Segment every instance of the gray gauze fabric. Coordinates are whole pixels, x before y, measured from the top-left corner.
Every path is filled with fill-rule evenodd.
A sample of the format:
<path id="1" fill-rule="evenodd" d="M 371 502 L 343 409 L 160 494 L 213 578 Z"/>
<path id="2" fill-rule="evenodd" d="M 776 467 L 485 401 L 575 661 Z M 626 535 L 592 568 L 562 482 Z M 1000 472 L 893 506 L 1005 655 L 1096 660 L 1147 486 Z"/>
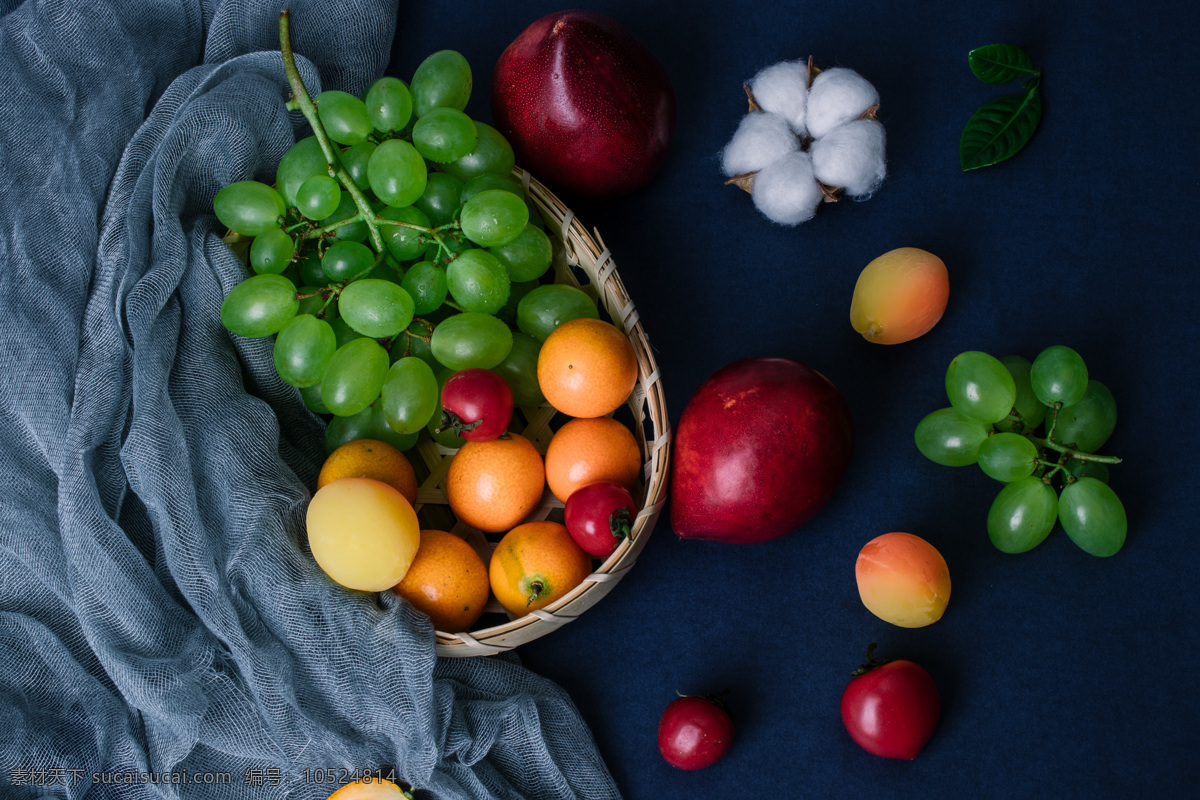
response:
<path id="1" fill-rule="evenodd" d="M 563 691 L 508 658 L 436 659 L 430 622 L 398 598 L 343 591 L 324 576 L 306 550 L 303 512 L 324 454 L 322 424 L 274 373 L 270 340 L 236 340 L 219 323 L 220 300 L 246 273 L 219 237 L 210 202 L 220 186 L 249 177 L 272 183 L 277 161 L 303 130 L 301 117 L 284 109 L 287 87 L 278 50 L 277 5 L 247 0 L 28 0 L 0 5 L 0 343 L 5 376 L 0 383 L 0 797 L 141 798 L 327 798 L 339 770 L 383 768 L 435 797 L 616 797 L 617 791 L 578 712 Z M 397 18 L 395 1 L 297 0 L 291 6 L 293 35 L 306 85 L 359 92 L 385 69 Z M 114 780 L 148 780 L 165 771 L 202 785 L 113 784 Z"/>

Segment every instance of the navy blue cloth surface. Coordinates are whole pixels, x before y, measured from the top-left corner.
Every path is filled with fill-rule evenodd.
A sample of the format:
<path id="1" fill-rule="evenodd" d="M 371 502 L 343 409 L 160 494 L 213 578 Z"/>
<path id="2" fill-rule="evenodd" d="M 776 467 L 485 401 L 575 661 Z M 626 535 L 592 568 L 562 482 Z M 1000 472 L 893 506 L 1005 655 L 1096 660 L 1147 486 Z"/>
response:
<path id="1" fill-rule="evenodd" d="M 1200 443 L 1194 321 L 1200 286 L 1196 245 L 1198 116 L 1191 58 L 1200 11 L 1190 2 L 1021 2 L 654 3 L 599 0 L 586 6 L 618 19 L 660 58 L 672 80 L 679 104 L 678 128 L 667 163 L 652 185 L 620 202 L 565 200 L 609 245 L 659 358 L 673 424 L 702 379 L 733 359 L 763 354 L 793 357 L 827 374 L 845 395 L 855 418 L 858 443 L 849 472 L 833 501 L 805 529 L 773 543 L 742 547 L 678 540 L 664 515 L 635 568 L 604 600 L 571 625 L 518 649 L 527 665 L 563 685 L 580 706 L 621 789 L 630 800 L 706 797 L 1021 797 L 1070 798 L 1181 797 L 1192 793 L 1200 705 L 1189 665 L 1197 649 L 1198 515 L 1200 508 L 1189 460 Z M 985 516 L 999 485 L 976 469 L 939 467 L 917 453 L 912 431 L 924 414 L 946 405 L 943 374 L 953 356 L 968 349 L 1031 358 L 1052 343 L 1074 347 L 1119 403 L 1118 427 L 1104 450 L 1126 459 L 1110 475 L 1130 517 L 1127 544 L 1110 560 L 1086 556 L 1058 529 L 1034 552 L 1008 557 L 991 547 Z M 792 230 L 767 223 L 742 191 L 722 185 L 718 155 L 746 108 L 741 85 L 765 65 L 812 55 L 817 65 L 852 67 L 877 86 L 886 133 L 889 176 L 872 200 L 821 207 L 815 219 Z M 839 695 L 872 640 L 881 653 L 918 660 L 935 676 L 945 702 L 941 726 L 913 763 L 878 759 L 854 746 L 838 718 Z M 920 340 L 890 348 L 866 343 L 848 325 L 850 299 L 859 271 L 873 258 L 900 245 L 922 247 L 945 259 L 952 289 L 945 318 Z M 984 85 L 967 68 L 967 51 L 993 42 L 1021 45 L 1044 72 L 1045 116 L 1025 150 L 1003 164 L 966 174 L 958 169 L 958 135 L 974 109 L 1012 89 Z M 870 615 L 857 597 L 853 562 L 863 543 L 893 529 L 911 531 L 936 544 L 948 561 L 954 588 L 945 618 L 924 630 L 897 629 Z M 563 7 L 549 1 L 507 6 L 469 3 L 412 7 L 403 14 L 390 69 L 405 78 L 433 47 L 458 47 L 475 67 L 478 88 L 469 110 L 487 120 L 490 64 L 527 23 Z M 701 693 L 728 688 L 739 737 L 725 760 L 696 774 L 670 768 L 654 746 L 658 716 L 676 692 Z"/>

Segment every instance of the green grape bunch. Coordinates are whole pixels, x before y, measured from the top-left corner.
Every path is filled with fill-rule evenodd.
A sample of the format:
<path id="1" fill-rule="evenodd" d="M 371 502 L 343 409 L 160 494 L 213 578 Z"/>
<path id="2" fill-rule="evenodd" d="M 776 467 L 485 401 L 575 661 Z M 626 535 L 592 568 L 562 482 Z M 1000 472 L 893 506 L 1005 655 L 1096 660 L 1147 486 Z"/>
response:
<path id="1" fill-rule="evenodd" d="M 1112 556 L 1123 546 L 1128 529 L 1124 506 L 1109 485 L 1109 465 L 1121 462 L 1119 458 L 1095 454 L 1112 435 L 1116 422 L 1116 403 L 1107 386 L 1089 377 L 1084 359 L 1069 347 L 1058 345 L 1043 350 L 1032 363 L 1020 356 L 995 357 L 979 351 L 962 352 L 952 360 L 946 372 L 945 386 L 950 406 L 928 414 L 916 425 L 915 440 L 919 451 L 934 462 L 948 466 L 978 465 L 986 475 L 1005 484 L 992 503 L 987 518 L 987 532 L 994 546 L 1005 553 L 1024 553 L 1046 540 L 1057 522 L 1080 549 L 1095 556 Z"/>
<path id="2" fill-rule="evenodd" d="M 274 338 L 274 365 L 281 379 L 297 388 L 310 411 L 329 416 L 326 449 L 357 438 L 380 438 L 403 450 L 412 447 L 438 414 L 440 385 L 453 371 L 478 367 L 494 369 L 507 378 L 518 396 L 535 404 L 544 402 L 536 381 L 537 352 L 550 329 L 578 315 L 598 316 L 593 299 L 575 287 L 550 283 L 553 246 L 522 184 L 513 178 L 514 150 L 496 129 L 463 113 L 472 91 L 472 72 L 465 58 L 453 49 L 434 52 L 420 64 L 408 83 L 389 75 L 372 82 L 361 96 L 331 89 L 310 97 L 295 67 L 286 11 L 280 17 L 281 53 L 293 96 L 286 107 L 301 110 L 313 131 L 283 154 L 272 185 L 245 179 L 221 188 L 212 202 L 216 217 L 236 238 L 249 239 L 248 276 L 225 296 L 220 321 L 234 336 Z M 553 293 L 533 291 L 553 285 Z"/>

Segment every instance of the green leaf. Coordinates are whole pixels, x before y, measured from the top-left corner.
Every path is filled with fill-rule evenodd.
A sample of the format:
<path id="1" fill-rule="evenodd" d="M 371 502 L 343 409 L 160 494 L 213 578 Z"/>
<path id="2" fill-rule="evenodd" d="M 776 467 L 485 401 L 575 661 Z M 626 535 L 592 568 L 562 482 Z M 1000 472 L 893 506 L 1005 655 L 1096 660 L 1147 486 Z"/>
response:
<path id="1" fill-rule="evenodd" d="M 971 50 L 968 57 L 971 69 L 978 79 L 990 84 L 1002 84 L 1010 82 L 1028 74 L 1040 74 L 1034 69 L 1031 57 L 1022 48 L 1010 45 L 994 44 Z"/>
<path id="2" fill-rule="evenodd" d="M 974 113 L 965 126 L 960 142 L 960 167 L 965 171 L 995 164 L 1013 156 L 1029 141 L 1037 127 L 1041 117 L 1041 95 L 1035 82 L 1025 93 L 1006 96 L 986 104 Z"/>

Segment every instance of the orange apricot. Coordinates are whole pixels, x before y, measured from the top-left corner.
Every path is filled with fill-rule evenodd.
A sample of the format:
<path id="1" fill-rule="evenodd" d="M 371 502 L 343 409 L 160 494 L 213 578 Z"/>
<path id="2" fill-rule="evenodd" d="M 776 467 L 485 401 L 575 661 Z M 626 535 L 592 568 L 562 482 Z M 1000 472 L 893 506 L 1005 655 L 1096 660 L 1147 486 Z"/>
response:
<path id="1" fill-rule="evenodd" d="M 898 344 L 917 338 L 932 329 L 941 318 L 947 305 L 949 292 L 948 274 L 944 262 L 935 255 L 917 248 L 903 247 L 881 255 L 866 266 L 858 278 L 851 301 L 850 318 L 852 328 L 869 341 L 882 344 Z"/>
<path id="2" fill-rule="evenodd" d="M 856 578 L 861 600 L 868 610 L 883 620 L 901 627 L 914 628 L 927 626 L 941 618 L 949 600 L 951 585 L 947 564 L 938 550 L 924 539 L 909 533 L 891 532 L 875 538 L 863 547 L 856 562 Z"/>

